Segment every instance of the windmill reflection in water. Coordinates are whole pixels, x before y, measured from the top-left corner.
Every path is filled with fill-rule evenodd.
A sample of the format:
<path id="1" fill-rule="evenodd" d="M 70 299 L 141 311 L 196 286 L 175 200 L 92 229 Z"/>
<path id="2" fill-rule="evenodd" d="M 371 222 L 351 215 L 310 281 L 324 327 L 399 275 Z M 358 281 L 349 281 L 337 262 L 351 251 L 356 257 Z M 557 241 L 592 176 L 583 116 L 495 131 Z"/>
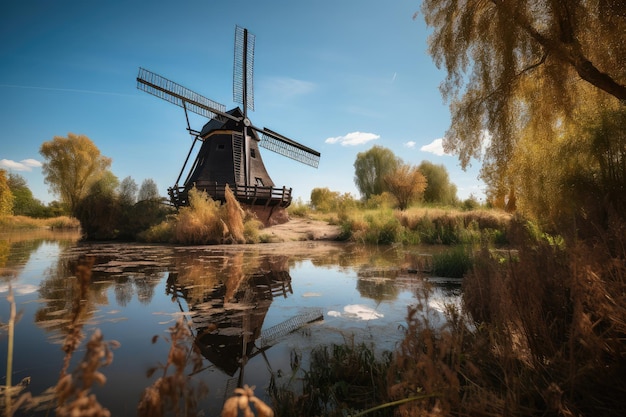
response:
<path id="1" fill-rule="evenodd" d="M 244 272 L 243 268 L 227 268 L 229 276 L 222 280 L 209 280 L 208 285 L 200 285 L 180 276 L 178 272 L 169 272 L 166 291 L 177 300 L 182 312 L 186 312 L 180 299 L 185 300 L 190 312 L 188 324 L 202 355 L 215 366 L 230 377 L 225 393 L 227 398 L 235 388 L 243 386 L 246 362 L 261 353 L 270 370 L 272 369 L 264 352 L 285 336 L 310 323 L 323 319 L 322 309 L 309 309 L 274 326 L 263 329 L 265 318 L 272 302 L 275 297 L 287 297 L 293 293 L 288 265 L 288 258 L 281 256 L 267 256 L 257 264 L 258 268 L 255 272 Z"/>

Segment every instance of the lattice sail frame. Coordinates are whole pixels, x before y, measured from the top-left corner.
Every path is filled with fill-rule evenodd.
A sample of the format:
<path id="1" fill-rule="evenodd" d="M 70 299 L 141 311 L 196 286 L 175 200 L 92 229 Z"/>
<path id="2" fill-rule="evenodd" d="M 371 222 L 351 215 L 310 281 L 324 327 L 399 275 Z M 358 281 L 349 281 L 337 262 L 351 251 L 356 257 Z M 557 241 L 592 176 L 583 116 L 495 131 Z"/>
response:
<path id="1" fill-rule="evenodd" d="M 305 164 L 315 168 L 319 167 L 320 153 L 285 137 L 279 135 L 266 129 L 263 131 L 259 131 L 261 137 L 260 140 L 260 146 L 281 155 Z"/>
<path id="2" fill-rule="evenodd" d="M 171 103 L 203 116 L 210 119 L 214 119 L 218 118 L 218 114 L 208 109 L 210 108 L 223 113 L 227 110 L 224 105 L 209 99 L 183 86 L 144 68 L 140 68 L 137 80 L 137 88 Z"/>
<path id="3" fill-rule="evenodd" d="M 235 33 L 234 63 L 233 68 L 233 101 L 240 104 L 244 104 L 244 92 L 246 95 L 246 107 L 254 112 L 254 87 L 253 83 L 254 63 L 254 58 L 255 36 L 242 27 L 236 26 Z M 244 75 L 245 77 L 245 86 L 244 83 Z"/>

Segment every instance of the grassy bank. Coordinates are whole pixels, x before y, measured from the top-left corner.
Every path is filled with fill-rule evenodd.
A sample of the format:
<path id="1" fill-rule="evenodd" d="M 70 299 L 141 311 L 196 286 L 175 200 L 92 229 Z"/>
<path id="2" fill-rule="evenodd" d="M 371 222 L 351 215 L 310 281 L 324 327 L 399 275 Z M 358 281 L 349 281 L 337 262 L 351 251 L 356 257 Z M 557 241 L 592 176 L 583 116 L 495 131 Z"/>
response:
<path id="1" fill-rule="evenodd" d="M 498 210 L 476 210 L 464 211 L 452 208 L 414 207 L 403 211 L 386 208 L 371 209 L 354 207 L 336 212 L 321 212 L 309 209 L 301 204 L 289 208 L 289 215 L 308 217 L 324 220 L 332 224 L 340 225 L 342 229 L 342 239 L 367 244 L 444 244 L 449 245 L 478 243 L 486 240 L 496 245 L 508 244 L 507 231 L 512 215 Z"/>
<path id="2" fill-rule="evenodd" d="M 44 228 L 49 229 L 76 229 L 80 228 L 79 220 L 68 216 L 62 216 L 58 217 L 41 219 L 23 216 L 5 216 L 0 218 L 0 230 L 8 231 L 23 230 L 31 230 Z"/>

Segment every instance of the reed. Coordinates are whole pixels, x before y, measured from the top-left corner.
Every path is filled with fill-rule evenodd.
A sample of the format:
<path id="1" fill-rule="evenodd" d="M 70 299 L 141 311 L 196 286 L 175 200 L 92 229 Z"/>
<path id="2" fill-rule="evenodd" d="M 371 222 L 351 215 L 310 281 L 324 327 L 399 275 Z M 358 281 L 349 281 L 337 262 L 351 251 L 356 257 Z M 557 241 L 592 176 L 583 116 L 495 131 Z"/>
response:
<path id="1" fill-rule="evenodd" d="M 374 347 L 363 343 L 356 344 L 353 337 L 347 339 L 345 344 L 322 345 L 311 350 L 309 368 L 305 370 L 299 369 L 300 355 L 292 353 L 292 372 L 302 371 L 302 386 L 300 391 L 289 384 L 280 387 L 271 384 L 270 391 L 277 416 L 290 416 L 294 415 L 311 416 L 319 415 L 330 416 L 343 416 L 380 405 L 387 401 L 386 382 L 387 374 L 391 361 L 391 352 L 376 353 Z M 390 408 L 379 408 L 368 415 L 375 416 L 391 416 L 394 410 Z M 289 383 L 293 383 L 295 376 Z"/>
<path id="2" fill-rule="evenodd" d="M 138 417 L 158 417 L 170 414 L 178 416 L 196 415 L 198 411 L 198 402 L 207 392 L 207 387 L 201 382 L 193 381 L 187 372 L 188 368 L 191 375 L 196 374 L 202 368 L 202 357 L 198 349 L 195 345 L 188 327 L 181 318 L 169 330 L 169 337 L 170 349 L 166 363 L 152 368 L 148 372 L 148 377 L 160 372 L 159 377 L 148 387 L 144 391 L 138 407 Z M 158 342 L 158 337 L 153 337 L 153 343 Z"/>
<path id="3" fill-rule="evenodd" d="M 433 254 L 432 258 L 432 274 L 439 277 L 456 278 L 463 278 L 472 266 L 472 253 L 471 248 L 460 245 L 449 250 L 439 253 Z"/>

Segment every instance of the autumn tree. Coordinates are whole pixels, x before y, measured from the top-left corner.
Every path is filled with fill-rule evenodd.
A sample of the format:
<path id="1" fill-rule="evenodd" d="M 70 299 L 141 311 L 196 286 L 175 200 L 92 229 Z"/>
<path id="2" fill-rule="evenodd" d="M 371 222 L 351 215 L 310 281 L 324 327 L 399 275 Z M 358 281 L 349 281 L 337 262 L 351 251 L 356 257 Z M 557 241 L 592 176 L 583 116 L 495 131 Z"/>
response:
<path id="1" fill-rule="evenodd" d="M 375 145 L 367 151 L 358 153 L 354 164 L 355 172 L 355 176 L 354 180 L 357 187 L 362 196 L 365 200 L 369 199 L 371 196 L 381 194 L 387 189 L 384 181 L 384 177 L 396 169 L 400 161 L 390 149 Z"/>
<path id="2" fill-rule="evenodd" d="M 86 136 L 69 133 L 67 137 L 56 136 L 50 141 L 43 143 L 40 149 L 40 153 L 45 159 L 42 169 L 45 176 L 45 181 L 49 186 L 52 192 L 59 196 L 61 202 L 67 206 L 71 214 L 75 215 L 76 209 L 81 199 L 85 197 L 92 185 L 100 180 L 110 167 L 112 160 L 102 155 L 93 142 Z"/>
<path id="3" fill-rule="evenodd" d="M 440 164 L 435 164 L 428 161 L 422 161 L 418 167 L 419 170 L 426 179 L 427 184 L 423 194 L 423 198 L 424 202 L 439 204 L 454 204 L 457 200 L 457 187 L 450 181 L 448 172 L 444 165 Z"/>
<path id="4" fill-rule="evenodd" d="M 405 210 L 408 206 L 422 195 L 427 186 L 427 180 L 417 167 L 404 163 L 400 163 L 393 171 L 384 176 L 383 180 L 389 193 L 393 195 L 397 201 L 399 210 Z"/>
<path id="5" fill-rule="evenodd" d="M 458 153 L 463 168 L 467 166 L 472 158 L 482 158 L 484 178 L 490 187 L 507 187 L 511 185 L 507 173 L 507 165 L 514 157 L 518 141 L 523 134 L 531 134 L 536 141 L 550 139 L 570 120 L 573 111 L 581 100 L 590 100 L 589 90 L 596 90 L 607 99 L 626 101 L 626 2 L 619 0 L 520 1 L 516 0 L 424 0 L 421 9 L 427 24 L 434 29 L 429 41 L 429 51 L 438 67 L 447 70 L 446 80 L 440 85 L 443 96 L 451 104 L 451 126 L 444 139 L 445 151 Z M 486 144 L 484 132 L 489 132 L 490 140 Z"/>
<path id="6" fill-rule="evenodd" d="M 12 214 L 13 205 L 14 197 L 11 191 L 8 183 L 8 179 L 5 170 L 0 169 L 0 217 Z"/>
<path id="7" fill-rule="evenodd" d="M 313 208 L 319 211 L 329 211 L 334 208 L 339 197 L 339 192 L 333 191 L 326 187 L 321 188 L 317 187 L 312 189 L 310 196 L 310 201 Z"/>

